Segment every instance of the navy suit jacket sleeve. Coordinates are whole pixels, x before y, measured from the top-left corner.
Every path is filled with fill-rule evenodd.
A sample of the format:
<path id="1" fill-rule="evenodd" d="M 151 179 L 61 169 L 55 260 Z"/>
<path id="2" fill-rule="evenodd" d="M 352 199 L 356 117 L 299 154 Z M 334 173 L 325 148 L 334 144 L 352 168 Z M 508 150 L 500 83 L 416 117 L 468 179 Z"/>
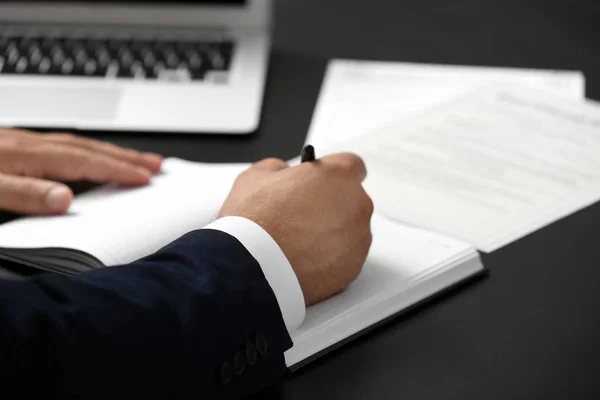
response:
<path id="1" fill-rule="evenodd" d="M 283 354 L 292 344 L 275 296 L 257 262 L 237 239 L 217 230 L 200 230 L 188 234 L 156 253 L 130 265 L 99 270 L 73 277 L 47 275 L 26 281 L 0 281 L 0 386 L 5 394 L 12 385 L 23 398 L 32 391 L 40 391 L 51 397 L 96 399 L 119 398 L 159 398 L 178 399 L 242 398 L 278 381 L 284 375 L 286 368 Z"/>

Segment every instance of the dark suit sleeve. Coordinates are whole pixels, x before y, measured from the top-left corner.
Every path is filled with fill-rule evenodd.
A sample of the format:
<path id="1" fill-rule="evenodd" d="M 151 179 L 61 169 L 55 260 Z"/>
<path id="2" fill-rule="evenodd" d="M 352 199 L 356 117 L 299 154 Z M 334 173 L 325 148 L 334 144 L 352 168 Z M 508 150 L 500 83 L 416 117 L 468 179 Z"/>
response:
<path id="1" fill-rule="evenodd" d="M 5 394 L 12 385 L 24 399 L 30 391 L 40 390 L 50 397 L 95 399 L 120 398 L 158 398 L 179 399 L 242 398 L 282 379 L 286 368 L 283 354 L 292 344 L 275 296 L 256 261 L 236 238 L 220 231 L 202 230 L 188 234 L 155 254 L 130 265 L 104 269 L 74 277 L 46 276 L 27 281 L 0 281 L 0 386 Z"/>

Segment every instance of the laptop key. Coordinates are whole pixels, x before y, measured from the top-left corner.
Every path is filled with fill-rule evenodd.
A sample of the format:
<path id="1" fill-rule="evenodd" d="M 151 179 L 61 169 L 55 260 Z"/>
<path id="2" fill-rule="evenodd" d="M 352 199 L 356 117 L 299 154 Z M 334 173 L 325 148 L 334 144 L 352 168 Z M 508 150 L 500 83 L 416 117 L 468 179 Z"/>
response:
<path id="1" fill-rule="evenodd" d="M 179 58 L 175 52 L 168 52 L 164 58 L 164 60 L 168 68 L 175 68 L 179 65 L 180 61 Z"/>
<path id="2" fill-rule="evenodd" d="M 38 72 L 43 75 L 49 73 L 52 67 L 52 63 L 49 58 L 43 58 L 40 62 L 38 66 Z"/>
<path id="3" fill-rule="evenodd" d="M 203 64 L 201 55 L 197 52 L 194 51 L 187 54 L 187 61 L 189 65 L 192 69 L 197 69 L 201 68 Z"/>
<path id="4" fill-rule="evenodd" d="M 152 51 L 148 50 L 146 51 L 141 53 L 141 58 L 143 62 L 144 67 L 147 69 L 152 69 L 156 63 L 157 61 L 155 54 Z"/>
<path id="5" fill-rule="evenodd" d="M 8 52 L 7 53 L 7 58 L 6 56 L 7 64 L 10 65 L 16 65 L 21 56 L 18 50 L 14 49 Z"/>
<path id="6" fill-rule="evenodd" d="M 97 66 L 96 61 L 92 60 L 94 59 L 91 59 L 87 60 L 83 67 L 83 68 L 85 75 L 91 76 L 95 74 L 97 70 Z"/>
<path id="7" fill-rule="evenodd" d="M 36 48 L 35 50 L 29 52 L 29 61 L 31 65 L 37 67 L 41 61 L 43 56 L 42 52 L 40 50 Z"/>
<path id="8" fill-rule="evenodd" d="M 129 68 L 132 64 L 134 60 L 133 56 L 129 50 L 125 48 L 122 48 L 118 50 L 118 56 L 120 63 L 121 64 L 126 67 Z"/>
<path id="9" fill-rule="evenodd" d="M 23 57 L 21 57 L 17 62 L 15 66 L 15 73 L 20 74 L 24 74 L 29 66 L 27 58 Z"/>
<path id="10" fill-rule="evenodd" d="M 225 61 L 223 55 L 217 50 L 213 50 L 209 55 L 211 69 L 218 70 L 223 70 L 225 67 Z"/>
<path id="11" fill-rule="evenodd" d="M 138 80 L 142 80 L 145 79 L 146 75 L 146 71 L 145 69 L 139 61 L 135 61 L 132 65 L 131 68 L 131 72 L 134 78 Z"/>
<path id="12" fill-rule="evenodd" d="M 69 75 L 73 73 L 75 65 L 74 61 L 70 58 L 66 58 L 60 67 L 61 74 L 64 75 Z"/>

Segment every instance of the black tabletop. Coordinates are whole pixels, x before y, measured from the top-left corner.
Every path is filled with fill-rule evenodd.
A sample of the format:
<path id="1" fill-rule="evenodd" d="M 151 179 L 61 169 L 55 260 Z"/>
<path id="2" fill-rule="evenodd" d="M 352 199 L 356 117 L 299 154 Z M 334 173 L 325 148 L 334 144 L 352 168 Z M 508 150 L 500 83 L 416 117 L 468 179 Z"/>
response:
<path id="1" fill-rule="evenodd" d="M 305 368 L 281 384 L 260 394 L 257 398 L 290 399 L 525 399 L 600 399 L 600 386 L 597 379 L 600 368 L 600 205 L 594 205 L 496 252 L 482 256 L 490 275 L 392 322 Z M 270 156 L 288 159 L 299 155 L 318 94 L 327 60 L 334 57 L 399 61 L 582 70 L 586 76 L 587 96 L 600 101 L 600 1 L 518 0 L 489 1 L 483 0 L 277 0 L 276 31 L 262 124 L 255 134 L 243 137 L 83 133 L 90 136 L 141 149 L 206 162 L 247 162 Z"/>

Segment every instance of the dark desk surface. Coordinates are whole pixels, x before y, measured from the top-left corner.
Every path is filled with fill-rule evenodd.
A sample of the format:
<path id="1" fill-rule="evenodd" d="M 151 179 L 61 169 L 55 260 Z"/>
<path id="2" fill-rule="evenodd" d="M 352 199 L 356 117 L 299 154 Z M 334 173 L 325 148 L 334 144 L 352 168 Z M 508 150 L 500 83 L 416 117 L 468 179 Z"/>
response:
<path id="1" fill-rule="evenodd" d="M 598 376 L 600 369 L 600 205 L 595 205 L 484 258 L 484 262 L 491 271 L 490 277 L 401 318 L 306 368 L 277 387 L 270 389 L 256 398 L 293 399 L 508 399 L 600 399 Z M 206 162 L 251 161 L 274 155 L 285 159 L 297 156 L 309 124 L 327 60 L 334 57 L 441 63 L 583 70 L 586 75 L 588 97 L 600 100 L 600 8 L 598 0 L 564 2 L 547 0 L 532 1 L 514 0 L 495 1 L 471 0 L 438 1 L 426 0 L 278 0 L 277 26 L 262 127 L 249 138 L 89 134 L 94 137 L 142 149 Z"/>

